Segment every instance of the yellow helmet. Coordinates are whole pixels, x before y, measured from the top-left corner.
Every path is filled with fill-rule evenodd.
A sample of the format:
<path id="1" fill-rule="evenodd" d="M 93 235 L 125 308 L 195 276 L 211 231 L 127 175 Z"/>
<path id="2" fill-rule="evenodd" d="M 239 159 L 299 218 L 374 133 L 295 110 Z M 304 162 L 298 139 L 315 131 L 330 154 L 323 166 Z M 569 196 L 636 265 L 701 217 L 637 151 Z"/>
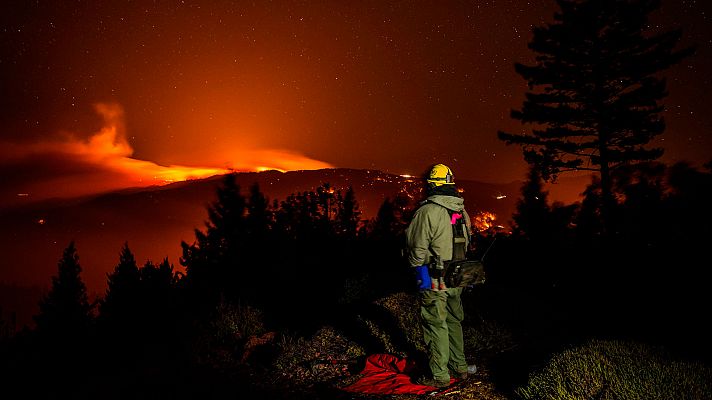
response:
<path id="1" fill-rule="evenodd" d="M 437 164 L 432 167 L 428 175 L 427 182 L 433 186 L 450 185 L 455 185 L 454 178 L 451 169 L 443 164 Z"/>

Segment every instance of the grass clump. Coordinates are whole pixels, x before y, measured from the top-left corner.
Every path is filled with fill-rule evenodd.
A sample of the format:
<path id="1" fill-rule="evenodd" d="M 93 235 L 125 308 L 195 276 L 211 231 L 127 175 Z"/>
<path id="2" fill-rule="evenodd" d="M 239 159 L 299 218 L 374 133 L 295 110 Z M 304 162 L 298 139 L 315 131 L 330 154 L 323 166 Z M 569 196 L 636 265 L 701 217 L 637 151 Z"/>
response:
<path id="1" fill-rule="evenodd" d="M 378 300 L 374 303 L 383 308 L 395 321 L 395 327 L 402 336 L 408 347 L 422 352 L 426 351 L 423 341 L 423 334 L 420 313 L 420 305 L 416 294 L 400 292 Z"/>
<path id="2" fill-rule="evenodd" d="M 566 350 L 553 356 L 546 366 L 530 375 L 527 385 L 516 390 L 516 394 L 521 398 L 528 400 L 541 399 L 562 400 L 585 399 L 647 400 L 694 399 L 708 399 L 712 390 L 712 370 L 699 363 L 673 360 L 657 349 L 639 343 L 595 340 L 578 347 Z"/>

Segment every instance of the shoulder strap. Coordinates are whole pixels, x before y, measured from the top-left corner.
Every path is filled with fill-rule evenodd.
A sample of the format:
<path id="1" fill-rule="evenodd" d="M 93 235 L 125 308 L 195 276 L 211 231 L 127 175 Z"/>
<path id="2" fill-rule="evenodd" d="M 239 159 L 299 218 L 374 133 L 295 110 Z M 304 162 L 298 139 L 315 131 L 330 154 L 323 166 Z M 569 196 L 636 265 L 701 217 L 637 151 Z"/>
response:
<path id="1" fill-rule="evenodd" d="M 457 213 L 449 210 L 451 217 L 451 223 L 453 231 L 453 260 L 466 260 L 467 242 L 467 238 L 466 233 L 467 229 L 464 217 L 464 213 Z"/>
<path id="2" fill-rule="evenodd" d="M 456 212 L 440 204 L 427 200 L 424 204 L 431 203 L 436 204 L 444 208 L 448 212 L 453 232 L 453 255 L 452 260 L 466 260 L 467 242 L 467 229 L 464 217 L 464 212 Z"/>

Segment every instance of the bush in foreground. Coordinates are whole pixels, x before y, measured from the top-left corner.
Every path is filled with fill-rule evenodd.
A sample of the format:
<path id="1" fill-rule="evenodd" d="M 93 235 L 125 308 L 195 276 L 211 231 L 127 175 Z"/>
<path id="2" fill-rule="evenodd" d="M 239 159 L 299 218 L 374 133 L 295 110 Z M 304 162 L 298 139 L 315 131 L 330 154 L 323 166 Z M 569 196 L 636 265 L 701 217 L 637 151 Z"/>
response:
<path id="1" fill-rule="evenodd" d="M 707 399 L 712 391 L 712 369 L 698 363 L 673 360 L 657 349 L 638 343 L 594 340 L 581 346 L 567 350 L 553 356 L 549 363 L 540 370 L 530 375 L 527 385 L 518 389 L 517 394 L 524 399 L 549 399 L 553 400 L 586 399 L 648 400 L 659 399 Z"/>

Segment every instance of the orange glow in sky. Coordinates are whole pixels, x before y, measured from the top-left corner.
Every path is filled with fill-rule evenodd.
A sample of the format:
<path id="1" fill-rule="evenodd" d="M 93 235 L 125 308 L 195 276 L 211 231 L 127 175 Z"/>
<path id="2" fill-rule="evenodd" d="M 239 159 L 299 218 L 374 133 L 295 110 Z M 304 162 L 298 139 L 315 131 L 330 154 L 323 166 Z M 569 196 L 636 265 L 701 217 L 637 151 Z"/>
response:
<path id="1" fill-rule="evenodd" d="M 528 48 L 533 28 L 553 21 L 557 2 L 506 1 L 496 2 L 358 2 L 270 2 L 164 1 L 144 2 L 7 2 L 0 49 L 1 90 L 0 127 L 0 158 L 0 199 L 33 200 L 42 192 L 53 195 L 98 191 L 183 180 L 229 170 L 242 171 L 319 169 L 333 166 L 417 175 L 431 164 L 446 163 L 459 179 L 501 183 L 525 179 L 527 167 L 520 146 L 508 146 L 497 137 L 497 132 L 523 133 L 531 128 L 510 117 L 510 110 L 521 108 L 528 84 L 515 70 L 514 63 L 533 64 L 536 54 Z M 687 161 L 700 165 L 709 161 L 711 113 L 707 112 L 712 84 L 706 72 L 712 69 L 712 46 L 699 46 L 697 55 L 667 70 L 669 96 L 664 101 L 667 131 L 654 146 L 665 147 L 664 162 Z M 670 2 L 650 20 L 651 33 L 683 28 L 681 47 L 710 42 L 705 13 L 712 2 Z M 24 158 L 9 153 L 7 148 L 35 152 Z M 104 121 L 99 120 L 90 107 L 97 102 L 107 103 L 96 107 Z M 578 200 L 581 190 L 568 191 L 567 198 Z M 74 133 L 59 139 L 55 133 L 64 129 Z"/>
<path id="2" fill-rule="evenodd" d="M 208 177 L 229 172 L 225 169 L 181 166 L 176 165 L 164 166 L 148 161 L 131 158 L 133 154 L 133 149 L 127 140 L 125 130 L 123 109 L 117 104 L 100 104 L 95 105 L 96 110 L 103 118 L 105 123 L 101 130 L 90 137 L 87 141 L 71 139 L 61 146 L 65 152 L 85 159 L 109 169 L 124 173 L 129 178 L 137 183 L 156 184 Z"/>
<path id="3" fill-rule="evenodd" d="M 161 165 L 151 161 L 134 158 L 134 150 L 127 138 L 124 109 L 117 103 L 99 103 L 94 106 L 96 112 L 103 118 L 103 126 L 96 132 L 84 139 L 73 133 L 62 133 L 44 141 L 22 144 L 15 143 L 4 146 L 3 157 L 5 162 L 27 162 L 31 164 L 40 160 L 53 160 L 63 168 L 54 168 L 57 173 L 49 173 L 44 179 L 29 181 L 17 191 L 17 198 L 20 193 L 33 200 L 55 197 L 67 197 L 91 194 L 131 187 L 141 187 L 202 178 L 236 171 L 240 172 L 274 170 L 286 171 L 331 168 L 331 165 L 290 151 L 276 149 L 240 148 L 226 149 L 218 154 L 212 166 Z M 63 170 L 71 165 L 69 174 Z"/>

